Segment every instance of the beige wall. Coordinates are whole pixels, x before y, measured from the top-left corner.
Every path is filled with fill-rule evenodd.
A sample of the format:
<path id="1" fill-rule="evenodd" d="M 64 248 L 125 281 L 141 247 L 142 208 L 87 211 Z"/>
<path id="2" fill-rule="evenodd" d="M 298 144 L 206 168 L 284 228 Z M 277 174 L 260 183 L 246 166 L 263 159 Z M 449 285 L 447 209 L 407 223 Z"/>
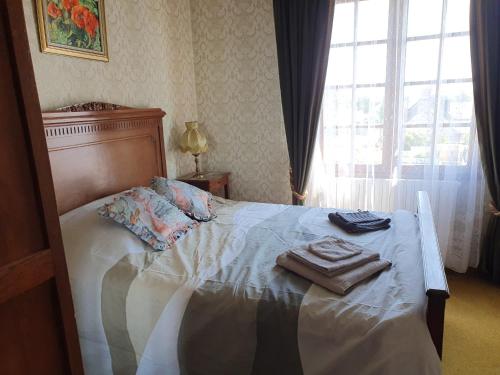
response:
<path id="1" fill-rule="evenodd" d="M 207 156 L 209 169 L 231 171 L 233 199 L 242 200 L 279 202 L 286 203 L 291 201 L 288 172 L 288 159 L 282 114 L 274 28 L 272 0 L 191 0 L 191 10 L 197 98 L 199 120 L 209 132 L 211 149 Z"/>
<path id="2" fill-rule="evenodd" d="M 32 57 L 41 106 L 43 110 L 53 109 L 65 105 L 94 100 L 139 107 L 159 107 L 168 112 L 164 121 L 165 138 L 167 149 L 167 165 L 169 176 L 186 173 L 194 168 L 191 158 L 176 151 L 176 135 L 184 129 L 183 122 L 197 118 L 190 11 L 189 0 L 106 0 L 106 19 L 110 60 L 109 63 L 40 53 L 33 0 L 23 0 Z"/>
<path id="3" fill-rule="evenodd" d="M 23 0 L 32 57 L 42 110 L 81 102 L 95 100 L 139 107 L 160 107 L 168 113 L 164 122 L 168 172 L 171 177 L 192 171 L 194 166 L 192 157 L 178 152 L 176 142 L 187 120 L 198 119 L 209 136 L 210 151 L 202 157 L 203 169 L 231 171 L 232 199 L 289 203 L 290 199 L 288 172 L 288 162 L 281 107 L 272 4 L 271 0 L 106 0 L 106 16 L 110 63 L 40 53 L 33 4 L 33 0 Z"/>

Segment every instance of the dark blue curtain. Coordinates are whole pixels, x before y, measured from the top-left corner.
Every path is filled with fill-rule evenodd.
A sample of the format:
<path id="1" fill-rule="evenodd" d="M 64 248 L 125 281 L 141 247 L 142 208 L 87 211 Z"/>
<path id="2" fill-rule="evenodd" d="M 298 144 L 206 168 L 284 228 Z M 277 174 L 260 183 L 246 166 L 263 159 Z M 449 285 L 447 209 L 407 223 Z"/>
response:
<path id="1" fill-rule="evenodd" d="M 290 164 L 290 178 L 294 204 L 303 203 L 307 180 L 309 175 L 321 107 L 327 68 L 333 19 L 334 5 L 334 0 L 274 0 L 274 13 L 280 81 L 282 104 Z"/>
<path id="2" fill-rule="evenodd" d="M 500 207 L 500 0 L 472 0 L 470 11 L 470 32 L 473 82 L 476 122 L 482 164 L 492 199 L 491 204 L 492 208 L 481 247 L 481 268 L 493 282 L 500 283 L 500 215 L 498 211 Z"/>

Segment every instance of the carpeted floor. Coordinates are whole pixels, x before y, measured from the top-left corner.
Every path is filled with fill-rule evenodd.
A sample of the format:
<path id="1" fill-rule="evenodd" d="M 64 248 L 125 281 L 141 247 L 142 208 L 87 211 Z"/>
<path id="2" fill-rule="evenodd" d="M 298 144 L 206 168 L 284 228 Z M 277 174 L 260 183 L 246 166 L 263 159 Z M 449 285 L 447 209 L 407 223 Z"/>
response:
<path id="1" fill-rule="evenodd" d="M 479 375 L 500 374 L 500 287 L 491 284 L 474 275 L 462 275 L 450 272 L 447 276 L 451 295 L 446 307 L 444 340 L 443 371 L 444 375 Z"/>

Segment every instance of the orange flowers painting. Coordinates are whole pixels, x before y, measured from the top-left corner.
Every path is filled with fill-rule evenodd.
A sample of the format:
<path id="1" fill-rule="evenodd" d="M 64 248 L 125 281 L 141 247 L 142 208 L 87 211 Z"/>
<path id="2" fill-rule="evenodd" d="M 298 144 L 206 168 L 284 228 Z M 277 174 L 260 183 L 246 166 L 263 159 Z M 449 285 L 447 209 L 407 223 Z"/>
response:
<path id="1" fill-rule="evenodd" d="M 37 0 L 37 7 L 41 46 L 43 52 L 63 54 L 78 57 L 82 57 L 100 60 L 104 61 L 108 61 L 105 30 L 104 9 L 104 0 Z"/>

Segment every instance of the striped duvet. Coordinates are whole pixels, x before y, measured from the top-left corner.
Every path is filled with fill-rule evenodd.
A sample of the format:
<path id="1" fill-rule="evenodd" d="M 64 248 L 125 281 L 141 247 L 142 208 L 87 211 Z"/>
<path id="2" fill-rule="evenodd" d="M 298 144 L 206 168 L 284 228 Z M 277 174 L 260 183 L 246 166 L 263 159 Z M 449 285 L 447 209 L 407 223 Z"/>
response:
<path id="1" fill-rule="evenodd" d="M 216 219 L 193 230 L 170 250 L 154 252 L 132 234 L 115 223 L 98 216 L 95 209 L 110 198 L 87 204 L 62 216 L 61 223 L 86 374 L 415 374 L 440 374 L 440 363 L 425 324 L 425 301 L 417 219 L 411 212 L 399 211 L 391 214 L 392 226 L 389 230 L 354 236 L 343 233 L 329 223 L 326 210 L 293 206 L 224 201 L 218 205 Z M 326 236 L 336 235 L 372 249 L 393 262 L 393 267 L 343 297 L 334 294 L 276 266 L 276 256 L 290 247 Z"/>

